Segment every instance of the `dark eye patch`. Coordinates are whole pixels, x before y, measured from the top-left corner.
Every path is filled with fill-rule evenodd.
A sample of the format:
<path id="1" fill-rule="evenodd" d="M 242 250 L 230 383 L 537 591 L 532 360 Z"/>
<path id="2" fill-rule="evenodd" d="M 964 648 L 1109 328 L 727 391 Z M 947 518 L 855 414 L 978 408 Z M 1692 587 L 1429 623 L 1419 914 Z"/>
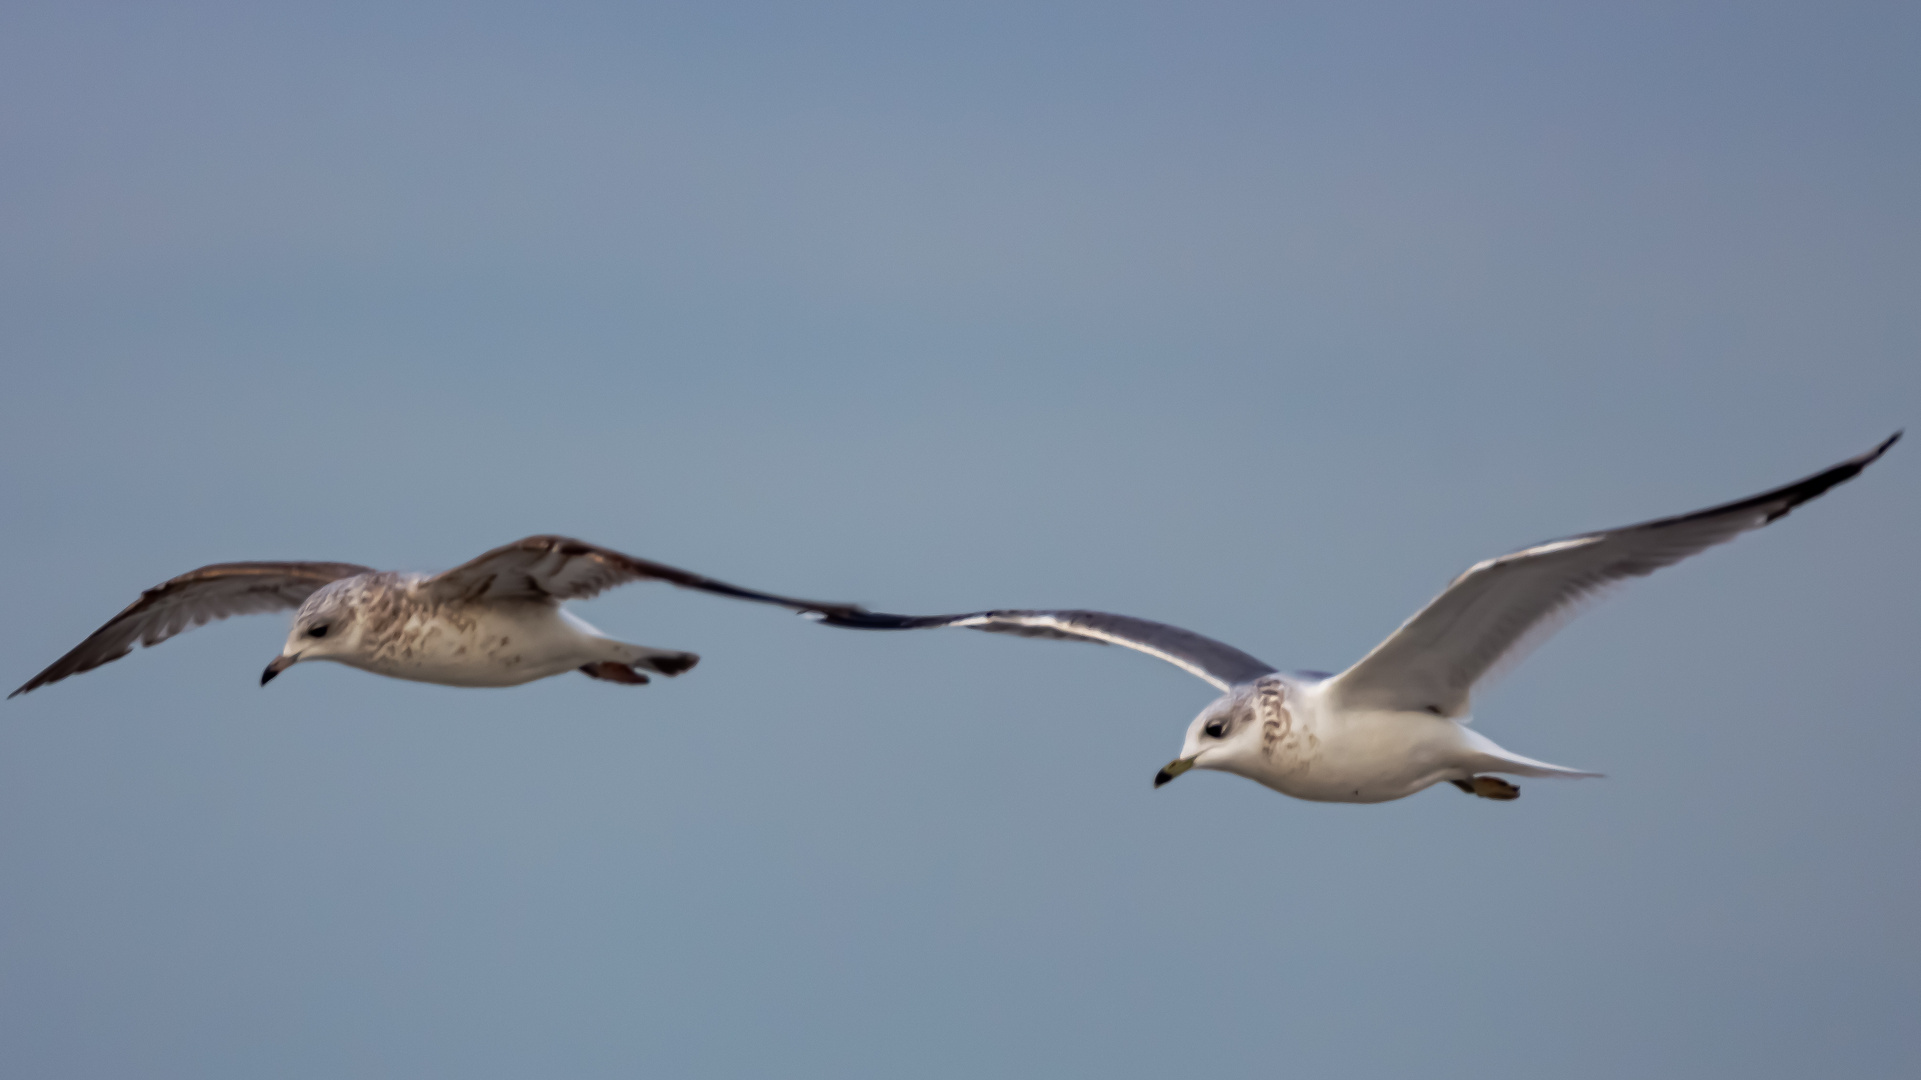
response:
<path id="1" fill-rule="evenodd" d="M 307 632 L 307 636 L 315 638 L 322 638 L 326 636 L 329 630 L 329 626 L 325 624 L 321 624 L 309 628 Z"/>
<path id="2" fill-rule="evenodd" d="M 1216 718 L 1204 726 L 1204 733 L 1213 738 L 1223 738 L 1226 734 L 1230 725 L 1226 718 Z"/>

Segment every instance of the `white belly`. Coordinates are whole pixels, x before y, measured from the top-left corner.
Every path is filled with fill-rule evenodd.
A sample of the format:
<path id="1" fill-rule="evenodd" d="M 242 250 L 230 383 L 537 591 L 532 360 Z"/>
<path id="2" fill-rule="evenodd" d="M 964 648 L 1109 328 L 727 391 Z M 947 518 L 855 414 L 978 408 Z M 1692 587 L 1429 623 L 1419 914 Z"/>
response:
<path id="1" fill-rule="evenodd" d="M 1459 727 L 1451 721 L 1418 713 L 1372 712 L 1297 717 L 1297 730 L 1236 772 L 1290 796 L 1313 801 L 1372 803 L 1402 798 L 1458 773 L 1463 745 Z"/>
<path id="2" fill-rule="evenodd" d="M 598 637 L 583 623 L 548 603 L 495 604 L 440 608 L 415 613 L 378 640 L 366 642 L 363 655 L 343 661 L 372 672 L 397 678 L 459 686 L 492 687 L 517 685 L 575 669 L 599 658 Z"/>

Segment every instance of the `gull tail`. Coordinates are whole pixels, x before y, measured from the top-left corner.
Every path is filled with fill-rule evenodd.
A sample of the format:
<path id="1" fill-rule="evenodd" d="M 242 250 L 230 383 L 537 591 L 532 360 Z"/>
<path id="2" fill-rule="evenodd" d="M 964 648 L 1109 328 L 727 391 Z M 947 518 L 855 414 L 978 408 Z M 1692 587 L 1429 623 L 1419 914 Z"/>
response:
<path id="1" fill-rule="evenodd" d="M 563 608 L 558 611 L 561 621 L 574 633 L 574 643 L 582 659 L 590 662 L 581 668 L 592 677 L 631 684 L 644 684 L 648 680 L 638 672 L 651 672 L 669 677 L 676 676 L 694 667 L 701 660 L 697 653 L 660 649 L 614 640 Z M 604 675 L 588 669 L 602 663 L 639 670 L 627 672 L 625 676 L 609 667 Z"/>
<path id="2" fill-rule="evenodd" d="M 1532 777 L 1599 778 L 1605 774 L 1578 770 L 1531 759 L 1504 749 L 1477 731 L 1463 727 L 1462 731 L 1470 751 L 1470 767 L 1474 773 L 1495 772 Z"/>
<path id="3" fill-rule="evenodd" d="M 697 654 L 689 652 L 657 649 L 623 643 L 618 643 L 627 653 L 624 662 L 638 668 L 671 677 L 678 675 L 694 667 L 701 659 Z"/>

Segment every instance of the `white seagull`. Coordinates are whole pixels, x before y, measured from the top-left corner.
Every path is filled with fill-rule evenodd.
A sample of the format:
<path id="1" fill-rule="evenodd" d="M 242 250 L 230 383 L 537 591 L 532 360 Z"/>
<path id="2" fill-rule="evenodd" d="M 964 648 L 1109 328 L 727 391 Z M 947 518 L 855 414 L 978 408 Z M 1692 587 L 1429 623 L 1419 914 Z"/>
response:
<path id="1" fill-rule="evenodd" d="M 1155 775 L 1156 788 L 1193 768 L 1223 770 L 1305 800 L 1370 803 L 1400 799 L 1444 780 L 1485 799 L 1514 800 L 1519 788 L 1489 773 L 1551 778 L 1599 776 L 1514 754 L 1469 728 L 1472 691 L 1490 672 L 1508 666 L 1609 585 L 1642 576 L 1773 521 L 1862 471 L 1900 438 L 1900 431 L 1872 450 L 1798 482 L 1744 500 L 1684 515 L 1544 543 L 1472 566 L 1358 663 L 1339 675 L 1282 672 L 1236 648 L 1181 628 L 1131 617 L 1094 611 L 1006 610 L 931 616 L 815 611 L 807 615 L 829 625 L 879 630 L 954 627 L 1024 636 L 1118 644 L 1170 662 L 1223 691 L 1188 727 L 1181 754 Z"/>
<path id="2" fill-rule="evenodd" d="M 588 598 L 619 584 L 650 580 L 824 616 L 858 617 L 862 608 L 760 593 L 562 536 L 534 536 L 493 550 L 437 576 L 377 571 L 354 564 L 322 562 L 239 562 L 208 565 L 157 585 L 60 659 L 8 696 L 15 696 L 126 656 L 137 641 L 149 647 L 193 627 L 230 616 L 298 608 L 286 645 L 260 676 L 262 686 L 298 661 L 329 660 L 396 678 L 458 686 L 511 686 L 575 670 L 601 680 L 638 686 L 649 681 L 643 670 L 671 677 L 692 668 L 700 658 L 695 653 L 657 649 L 613 640 L 560 606 L 564 600 Z"/>

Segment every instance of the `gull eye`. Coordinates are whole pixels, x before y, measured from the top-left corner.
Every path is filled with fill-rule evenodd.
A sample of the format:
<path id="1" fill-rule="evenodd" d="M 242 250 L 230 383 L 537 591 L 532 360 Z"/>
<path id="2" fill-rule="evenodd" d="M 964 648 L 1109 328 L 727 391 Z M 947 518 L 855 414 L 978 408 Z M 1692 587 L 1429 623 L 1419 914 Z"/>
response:
<path id="1" fill-rule="evenodd" d="M 1204 726 L 1203 730 L 1206 735 L 1217 739 L 1224 738 L 1228 729 L 1228 721 L 1224 718 L 1217 718 Z"/>
<path id="2" fill-rule="evenodd" d="M 319 624 L 309 628 L 306 635 L 313 638 L 323 638 L 328 634 L 329 626 L 325 624 Z"/>

